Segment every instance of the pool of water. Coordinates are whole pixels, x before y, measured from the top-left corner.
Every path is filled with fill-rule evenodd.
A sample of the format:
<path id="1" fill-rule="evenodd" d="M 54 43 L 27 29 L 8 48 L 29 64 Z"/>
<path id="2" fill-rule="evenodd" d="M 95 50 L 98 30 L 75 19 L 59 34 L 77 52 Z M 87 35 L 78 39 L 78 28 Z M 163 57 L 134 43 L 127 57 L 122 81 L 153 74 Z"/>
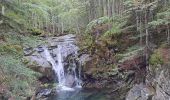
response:
<path id="1" fill-rule="evenodd" d="M 110 99 L 109 98 L 105 91 L 96 89 L 77 89 L 74 91 L 59 91 L 54 95 L 52 95 L 52 96 L 47 99 L 49 100 L 112 100 Z"/>

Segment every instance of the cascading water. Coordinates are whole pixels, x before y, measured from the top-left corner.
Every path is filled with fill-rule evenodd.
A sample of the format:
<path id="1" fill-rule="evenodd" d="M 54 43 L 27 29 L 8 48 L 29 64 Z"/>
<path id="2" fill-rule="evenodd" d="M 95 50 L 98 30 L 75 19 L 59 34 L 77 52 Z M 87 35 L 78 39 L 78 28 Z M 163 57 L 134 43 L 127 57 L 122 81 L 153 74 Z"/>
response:
<path id="1" fill-rule="evenodd" d="M 44 50 L 47 61 L 49 61 L 52 65 L 53 70 L 54 70 L 57 75 L 59 85 L 62 86 L 64 85 L 66 78 L 65 77 L 64 70 L 62 62 L 62 58 L 60 50 L 60 46 L 58 46 L 57 60 L 57 64 L 56 62 L 52 57 L 50 53 L 46 47 Z"/>
<path id="2" fill-rule="evenodd" d="M 51 63 L 53 70 L 54 70 L 58 80 L 59 87 L 63 90 L 73 90 L 73 88 L 77 87 L 81 87 L 81 85 L 80 74 L 81 74 L 79 70 L 78 70 L 79 72 L 78 73 L 76 72 L 77 66 L 74 58 L 72 61 L 73 62 L 68 62 L 67 66 L 66 67 L 64 63 L 66 63 L 65 60 L 68 56 L 73 55 L 74 57 L 78 57 L 77 56 L 78 47 L 75 45 L 71 43 L 67 43 L 69 42 L 65 40 L 64 42 L 60 43 L 57 45 L 57 49 L 56 49 L 52 51 L 48 50 L 49 49 L 44 47 L 45 58 L 46 56 L 47 61 Z M 67 69 L 65 69 L 67 68 L 65 67 L 70 68 L 71 70 L 71 72 L 67 71 Z M 52 55 L 56 55 L 56 58 L 52 56 Z"/>

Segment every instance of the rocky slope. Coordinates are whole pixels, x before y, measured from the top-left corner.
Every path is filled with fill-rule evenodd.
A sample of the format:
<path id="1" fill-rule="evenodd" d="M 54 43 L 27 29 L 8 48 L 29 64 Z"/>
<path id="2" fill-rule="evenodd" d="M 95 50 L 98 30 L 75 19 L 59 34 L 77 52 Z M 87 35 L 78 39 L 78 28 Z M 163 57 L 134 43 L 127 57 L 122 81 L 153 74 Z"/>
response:
<path id="1" fill-rule="evenodd" d="M 170 58 L 169 53 L 170 55 L 170 50 L 167 48 L 161 48 L 156 51 L 160 53 L 160 58 L 156 57 L 153 58 L 156 59 L 161 59 L 162 62 L 159 61 L 161 60 L 157 60 L 156 64 L 152 65 L 150 64 L 148 67 L 148 72 L 146 78 L 145 83 L 136 84 L 129 92 L 126 98 L 126 100 L 169 100 L 170 98 L 170 88 L 169 90 L 170 82 L 170 66 L 169 62 Z"/>

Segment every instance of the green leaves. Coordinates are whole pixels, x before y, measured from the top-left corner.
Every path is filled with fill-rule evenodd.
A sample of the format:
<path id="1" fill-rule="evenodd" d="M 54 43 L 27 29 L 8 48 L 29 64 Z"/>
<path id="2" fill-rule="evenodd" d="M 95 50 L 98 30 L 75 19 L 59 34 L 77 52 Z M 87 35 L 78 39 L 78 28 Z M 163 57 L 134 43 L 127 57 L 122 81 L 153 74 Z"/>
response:
<path id="1" fill-rule="evenodd" d="M 157 13 L 157 19 L 152 21 L 152 22 L 149 23 L 150 26 L 155 27 L 161 25 L 166 25 L 170 23 L 170 16 L 169 18 L 170 14 L 170 8 L 166 8 L 166 10 L 162 11 L 159 13 Z"/>
<path id="2" fill-rule="evenodd" d="M 158 52 L 156 52 L 153 54 L 151 56 L 149 60 L 149 62 L 150 64 L 155 66 L 159 64 L 163 64 L 163 60 L 161 56 L 160 52 L 156 51 Z"/>
<path id="3" fill-rule="evenodd" d="M 36 72 L 35 72 L 27 67 L 22 60 L 23 55 L 23 51 L 21 43 L 29 41 L 26 38 L 27 36 L 22 37 L 22 36 L 16 33 L 7 33 L 2 35 L 5 39 L 5 40 L 0 46 L 0 80 L 1 78 L 0 84 L 5 84 L 8 88 L 9 91 L 8 91 L 10 95 L 12 95 L 15 97 L 19 96 L 18 97 L 20 98 L 15 98 L 18 100 L 23 100 L 21 97 L 25 97 L 33 95 L 34 86 L 33 86 L 36 82 L 38 76 L 39 78 L 40 74 Z M 33 45 L 33 40 L 31 41 L 30 41 Z M 30 37 L 29 40 L 31 40 Z M 35 40 L 34 43 L 36 42 Z"/>

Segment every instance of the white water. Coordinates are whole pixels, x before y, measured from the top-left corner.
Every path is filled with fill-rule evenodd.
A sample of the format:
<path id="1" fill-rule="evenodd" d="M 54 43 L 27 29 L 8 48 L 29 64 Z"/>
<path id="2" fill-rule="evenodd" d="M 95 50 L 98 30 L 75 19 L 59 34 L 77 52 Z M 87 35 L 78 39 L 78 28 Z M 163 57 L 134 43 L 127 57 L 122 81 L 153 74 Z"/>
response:
<path id="1" fill-rule="evenodd" d="M 46 48 L 44 48 L 44 52 L 47 60 L 48 61 L 52 64 L 53 71 L 54 70 L 56 75 L 57 75 L 58 82 L 60 89 L 61 90 L 70 91 L 74 91 L 74 88 L 69 88 L 71 87 L 66 86 L 67 80 L 66 81 L 67 72 L 66 74 L 64 70 L 63 59 L 66 57 L 70 54 L 74 53 L 77 54 L 76 51 L 77 53 L 77 49 L 74 48 L 73 45 L 58 45 L 57 52 L 57 58 L 56 60 L 51 56 L 50 51 Z M 75 62 L 73 62 L 72 70 L 73 72 L 74 81 L 76 86 L 74 87 L 79 88 L 81 88 L 81 81 L 80 78 L 79 80 L 80 74 L 78 78 L 78 75 L 76 73 L 76 67 L 77 67 Z"/>
<path id="2" fill-rule="evenodd" d="M 62 48 L 59 46 L 58 47 L 57 59 L 58 63 L 56 63 L 56 62 L 52 57 L 50 54 L 50 53 L 46 47 L 44 50 L 46 57 L 47 61 L 49 61 L 52 65 L 53 70 L 54 70 L 57 75 L 58 80 L 59 84 L 59 85 L 64 86 L 64 84 L 66 80 L 63 66 L 61 53 L 60 49 Z"/>

